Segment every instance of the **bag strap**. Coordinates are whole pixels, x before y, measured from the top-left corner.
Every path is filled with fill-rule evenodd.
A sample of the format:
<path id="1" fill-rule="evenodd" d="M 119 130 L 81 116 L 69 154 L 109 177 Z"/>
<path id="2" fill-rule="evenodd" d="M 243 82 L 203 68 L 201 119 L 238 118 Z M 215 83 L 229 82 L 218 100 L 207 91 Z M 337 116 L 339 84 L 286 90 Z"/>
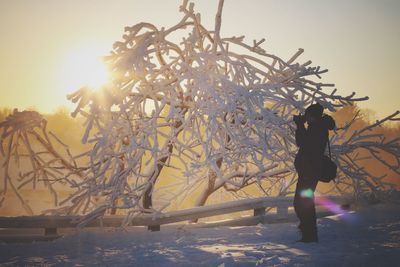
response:
<path id="1" fill-rule="evenodd" d="M 329 135 L 328 137 L 328 142 L 329 156 L 331 160 L 331 155 L 330 142 Z"/>

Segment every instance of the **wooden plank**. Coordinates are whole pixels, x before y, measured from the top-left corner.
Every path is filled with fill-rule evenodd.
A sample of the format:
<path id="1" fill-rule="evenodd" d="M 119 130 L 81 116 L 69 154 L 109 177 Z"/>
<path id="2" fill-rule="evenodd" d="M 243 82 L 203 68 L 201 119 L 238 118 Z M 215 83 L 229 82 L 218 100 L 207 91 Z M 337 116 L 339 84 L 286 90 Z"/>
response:
<path id="1" fill-rule="evenodd" d="M 219 204 L 199 207 L 177 211 L 170 212 L 166 213 L 158 214 L 151 215 L 151 214 L 138 217 L 133 219 L 131 225 L 158 225 L 172 223 L 182 221 L 190 220 L 198 218 L 208 217 L 225 214 L 241 211 L 253 209 L 258 209 L 262 208 L 271 207 L 284 206 L 291 205 L 292 200 L 288 198 L 284 197 L 263 197 L 265 198 L 249 199 L 235 201 Z"/>
<path id="2" fill-rule="evenodd" d="M 281 217 L 276 214 L 265 214 L 267 215 L 253 216 L 249 216 L 236 219 L 223 221 L 219 222 L 215 222 L 200 224 L 196 227 L 203 228 L 210 228 L 215 227 L 232 226 L 230 227 L 237 226 L 253 226 L 259 224 L 259 223 L 264 224 L 281 223 L 292 222 L 297 220 L 297 218 L 295 214 L 291 214 L 284 218 Z"/>
<path id="3" fill-rule="evenodd" d="M 134 219 L 131 225 L 159 225 L 177 222 L 218 215 L 231 213 L 239 211 L 272 207 L 276 207 L 280 210 L 286 209 L 290 206 L 292 206 L 293 198 L 291 197 L 262 197 L 264 198 L 247 199 L 219 204 L 206 206 L 159 214 L 141 216 Z M 326 197 L 332 201 L 342 203 L 349 203 L 349 199 L 337 196 L 332 197 Z"/>
<path id="4" fill-rule="evenodd" d="M 171 223 L 225 214 L 241 211 L 248 210 L 264 209 L 268 207 L 277 207 L 280 211 L 292 206 L 293 197 L 260 197 L 262 198 L 248 199 L 228 202 L 220 204 L 211 205 L 157 214 L 148 214 L 134 217 L 130 225 L 135 226 L 154 226 Z M 0 228 L 61 228 L 76 227 L 83 216 L 20 216 L 18 217 L 0 217 Z M 84 227 L 119 227 L 126 218 L 124 215 L 112 215 L 94 220 Z M 336 202 L 349 203 L 347 200 L 340 197 L 329 197 L 329 199 Z"/>
<path id="5" fill-rule="evenodd" d="M 256 225 L 260 223 L 264 224 L 285 223 L 294 222 L 298 221 L 298 219 L 294 212 L 288 212 L 286 217 L 283 217 L 277 214 L 268 214 L 260 216 L 251 216 L 243 217 L 236 219 L 221 221 L 217 222 L 203 223 L 199 223 L 194 225 L 190 225 L 187 227 L 200 228 L 206 228 L 221 227 L 228 226 L 232 227 L 239 226 L 252 226 Z M 328 211 L 317 211 L 317 218 L 322 218 L 328 216 L 333 215 L 333 213 Z"/>
<path id="6" fill-rule="evenodd" d="M 157 214 L 150 214 L 142 215 L 133 219 L 130 225 L 137 226 L 148 225 L 146 226 L 158 225 L 206 217 L 253 209 L 269 207 L 274 207 L 278 205 L 290 205 L 290 199 L 283 197 L 278 198 L 274 197 L 263 197 L 261 198 L 249 199 L 199 207 Z M 82 216 L 43 216 L 0 217 L 0 228 L 60 228 L 75 227 L 82 218 Z M 105 227 L 119 227 L 125 218 L 125 215 L 111 215 L 91 221 L 86 227 L 99 227 L 102 225 Z"/>

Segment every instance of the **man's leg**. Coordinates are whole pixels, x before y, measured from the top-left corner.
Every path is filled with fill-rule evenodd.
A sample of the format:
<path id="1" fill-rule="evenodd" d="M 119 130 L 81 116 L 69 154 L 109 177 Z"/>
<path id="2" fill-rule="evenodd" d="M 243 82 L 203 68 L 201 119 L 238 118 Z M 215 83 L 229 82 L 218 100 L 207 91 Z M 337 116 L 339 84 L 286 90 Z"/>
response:
<path id="1" fill-rule="evenodd" d="M 296 214 L 300 221 L 299 228 L 302 233 L 302 237 L 301 241 L 309 242 L 318 241 L 317 233 L 316 218 L 314 198 L 314 193 L 317 183 L 317 181 L 310 179 L 299 179 L 296 188 L 295 196 L 294 201 L 294 207 Z"/>
<path id="2" fill-rule="evenodd" d="M 303 179 L 299 177 L 298 181 L 297 181 L 295 193 L 294 200 L 293 204 L 295 212 L 300 222 L 298 227 L 303 233 L 303 230 L 302 230 L 306 217 L 305 219 L 304 203 L 303 198 L 301 195 L 301 194 L 304 189 L 304 182 L 302 181 Z"/>
<path id="3" fill-rule="evenodd" d="M 302 202 L 303 204 L 303 215 L 304 217 L 302 226 L 303 234 L 303 238 L 307 241 L 313 242 L 318 240 L 317 228 L 316 219 L 316 213 L 315 209 L 314 194 L 318 181 L 311 179 L 305 182 L 304 186 L 305 188 L 303 192 Z"/>

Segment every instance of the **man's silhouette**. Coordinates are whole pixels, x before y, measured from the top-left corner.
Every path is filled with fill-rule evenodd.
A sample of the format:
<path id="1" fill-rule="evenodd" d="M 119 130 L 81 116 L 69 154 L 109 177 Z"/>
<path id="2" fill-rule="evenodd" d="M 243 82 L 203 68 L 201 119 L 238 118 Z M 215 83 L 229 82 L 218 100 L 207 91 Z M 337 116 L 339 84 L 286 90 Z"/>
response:
<path id="1" fill-rule="evenodd" d="M 323 107 L 318 103 L 309 106 L 306 110 L 304 116 L 298 115 L 293 117 L 297 127 L 295 135 L 297 145 L 299 149 L 294 162 L 296 170 L 298 174 L 298 181 L 296 187 L 294 202 L 294 206 L 296 214 L 300 221 L 299 228 L 302 235 L 300 242 L 318 242 L 314 197 L 314 192 L 322 172 L 322 159 L 328 140 L 328 130 L 332 130 L 335 126 L 335 122 L 332 117 L 323 114 Z M 307 128 L 304 126 L 307 121 Z"/>

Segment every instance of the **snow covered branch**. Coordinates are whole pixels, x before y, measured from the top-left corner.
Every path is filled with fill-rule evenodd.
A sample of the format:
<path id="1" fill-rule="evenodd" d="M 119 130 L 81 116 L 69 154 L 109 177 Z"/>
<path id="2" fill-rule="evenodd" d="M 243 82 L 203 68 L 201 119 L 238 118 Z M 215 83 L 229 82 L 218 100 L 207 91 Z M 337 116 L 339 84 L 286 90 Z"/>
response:
<path id="1" fill-rule="evenodd" d="M 32 209 L 20 193 L 20 190 L 31 183 L 35 190 L 38 183 L 42 182 L 52 195 L 55 207 L 59 204 L 57 191 L 54 186 L 55 183 L 67 184 L 72 187 L 78 179 L 82 179 L 82 175 L 75 160 L 72 156 L 68 147 L 57 137 L 46 129 L 47 121 L 38 113 L 34 111 L 25 111 L 19 112 L 16 108 L 0 125 L 1 138 L 0 143 L 0 151 L 3 158 L 3 187 L 1 193 L 1 202 L 3 201 L 9 186 L 16 195 L 27 213 L 33 215 Z M 58 152 L 62 149 L 64 153 Z"/>

